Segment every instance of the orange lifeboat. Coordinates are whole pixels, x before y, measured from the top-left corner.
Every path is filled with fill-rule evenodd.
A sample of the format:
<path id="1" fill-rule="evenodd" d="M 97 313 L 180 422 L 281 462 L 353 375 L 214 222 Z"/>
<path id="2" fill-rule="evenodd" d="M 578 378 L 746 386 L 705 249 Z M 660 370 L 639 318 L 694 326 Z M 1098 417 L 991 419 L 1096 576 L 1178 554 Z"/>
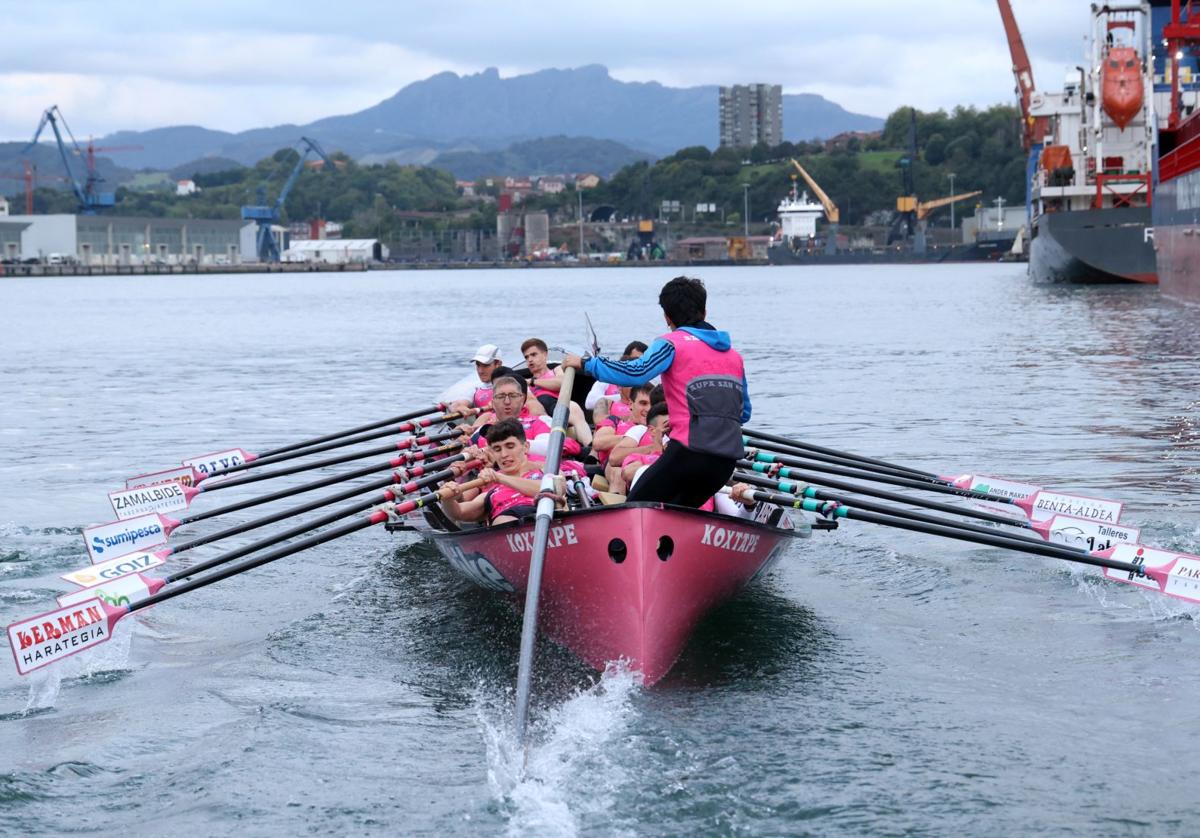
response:
<path id="1" fill-rule="evenodd" d="M 1143 99 L 1143 83 L 1141 71 L 1141 63 L 1134 48 L 1114 46 L 1108 50 L 1102 69 L 1102 99 L 1103 109 L 1122 131 L 1142 109 Z"/>

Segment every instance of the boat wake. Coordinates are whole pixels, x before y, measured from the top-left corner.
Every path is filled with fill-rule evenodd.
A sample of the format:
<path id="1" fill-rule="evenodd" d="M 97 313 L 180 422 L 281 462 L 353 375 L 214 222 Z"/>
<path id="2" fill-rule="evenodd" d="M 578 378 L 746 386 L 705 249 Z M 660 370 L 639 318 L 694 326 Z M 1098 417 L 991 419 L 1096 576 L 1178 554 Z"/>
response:
<path id="1" fill-rule="evenodd" d="M 574 694 L 532 725 L 527 758 L 512 736 L 512 707 L 480 702 L 480 722 L 487 745 L 489 787 L 508 820 L 507 834 L 574 835 L 587 830 L 595 819 L 606 818 L 605 831 L 612 835 L 611 813 L 629 761 L 622 758 L 625 749 L 620 745 L 633 712 L 632 699 L 641 689 L 641 675 L 622 666 L 610 665 L 597 683 Z"/>

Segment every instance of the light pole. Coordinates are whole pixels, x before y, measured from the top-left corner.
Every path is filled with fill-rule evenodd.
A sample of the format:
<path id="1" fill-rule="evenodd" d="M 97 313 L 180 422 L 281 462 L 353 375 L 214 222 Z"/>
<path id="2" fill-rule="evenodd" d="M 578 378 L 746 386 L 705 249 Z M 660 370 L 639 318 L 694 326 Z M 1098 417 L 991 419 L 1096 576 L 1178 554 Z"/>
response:
<path id="1" fill-rule="evenodd" d="M 584 230 L 583 219 L 582 196 L 582 191 L 577 184 L 576 189 L 578 198 L 579 216 L 579 238 L 578 257 L 581 261 L 584 256 Z"/>
<path id="2" fill-rule="evenodd" d="M 743 214 L 744 226 L 744 237 L 748 239 L 749 237 L 748 222 L 749 218 L 748 201 L 748 197 L 749 183 L 743 183 L 744 197 L 744 210 Z"/>
<path id="3" fill-rule="evenodd" d="M 955 173 L 948 173 L 948 177 L 950 182 L 950 196 L 952 197 L 955 193 L 954 182 L 956 177 Z M 951 230 L 955 229 L 956 224 L 955 219 L 955 205 L 953 200 L 950 205 L 951 217 Z"/>

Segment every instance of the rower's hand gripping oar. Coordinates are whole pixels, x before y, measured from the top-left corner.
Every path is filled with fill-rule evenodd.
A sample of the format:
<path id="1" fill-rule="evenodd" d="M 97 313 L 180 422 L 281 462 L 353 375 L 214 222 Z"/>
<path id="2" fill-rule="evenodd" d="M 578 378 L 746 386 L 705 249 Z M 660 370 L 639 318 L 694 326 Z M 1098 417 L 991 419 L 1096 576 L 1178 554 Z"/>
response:
<path id="1" fill-rule="evenodd" d="M 541 485 L 537 500 L 533 545 L 527 581 L 520 648 L 516 700 L 515 732 L 518 743 L 525 744 L 541 581 L 555 501 L 555 476 L 559 473 L 568 412 L 576 370 L 572 367 L 565 370 L 552 419 L 552 431 L 549 441 Z"/>
<path id="2" fill-rule="evenodd" d="M 24 675 L 78 653 L 108 642 L 118 622 L 130 614 L 277 560 L 389 520 L 389 516 L 403 515 L 448 496 L 449 492 L 444 489 L 431 495 L 397 504 L 389 504 L 358 519 L 315 534 L 206 576 L 166 587 L 147 597 L 127 605 L 113 606 L 96 597 L 11 624 L 6 631 L 18 673 Z M 483 481 L 472 481 L 479 486 Z"/>

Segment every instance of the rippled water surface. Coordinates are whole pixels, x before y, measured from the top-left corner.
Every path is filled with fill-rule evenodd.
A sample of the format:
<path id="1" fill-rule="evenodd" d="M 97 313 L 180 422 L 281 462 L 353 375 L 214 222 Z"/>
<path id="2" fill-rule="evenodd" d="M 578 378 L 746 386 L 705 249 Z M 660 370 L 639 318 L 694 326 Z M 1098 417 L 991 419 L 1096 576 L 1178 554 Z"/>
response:
<path id="1" fill-rule="evenodd" d="M 212 834 L 1018 834 L 1195 835 L 1200 805 L 1187 789 L 1200 766 L 1194 710 L 1200 689 L 1200 634 L 1194 608 L 1046 560 L 850 523 L 799 546 L 762 582 L 711 615 L 666 681 L 647 691 L 619 668 L 598 676 L 549 643 L 539 647 L 532 747 L 523 779 L 508 735 L 520 623 L 506 606 L 461 580 L 415 537 L 368 530 L 158 606 L 122 627 L 102 650 L 23 680 L 0 665 L 0 832 L 22 836 L 117 830 L 131 835 Z M 0 623 L 35 615 L 68 588 L 57 575 L 87 563 L 80 527 L 110 519 L 104 495 L 129 476 L 228 445 L 257 450 L 420 407 L 464 371 L 477 344 L 495 341 L 512 355 L 528 335 L 578 347 L 587 310 L 608 351 L 662 332 L 656 290 L 671 272 L 649 268 L 0 281 Z M 986 472 L 1128 502 L 1126 516 L 1152 544 L 1200 553 L 1199 312 L 1164 300 L 1150 287 L 1049 288 L 1030 285 L 1021 266 L 704 269 L 712 322 L 731 331 L 747 359 L 757 426 L 943 473 Z M 196 532 L 260 514 L 260 508 L 196 526 Z"/>

